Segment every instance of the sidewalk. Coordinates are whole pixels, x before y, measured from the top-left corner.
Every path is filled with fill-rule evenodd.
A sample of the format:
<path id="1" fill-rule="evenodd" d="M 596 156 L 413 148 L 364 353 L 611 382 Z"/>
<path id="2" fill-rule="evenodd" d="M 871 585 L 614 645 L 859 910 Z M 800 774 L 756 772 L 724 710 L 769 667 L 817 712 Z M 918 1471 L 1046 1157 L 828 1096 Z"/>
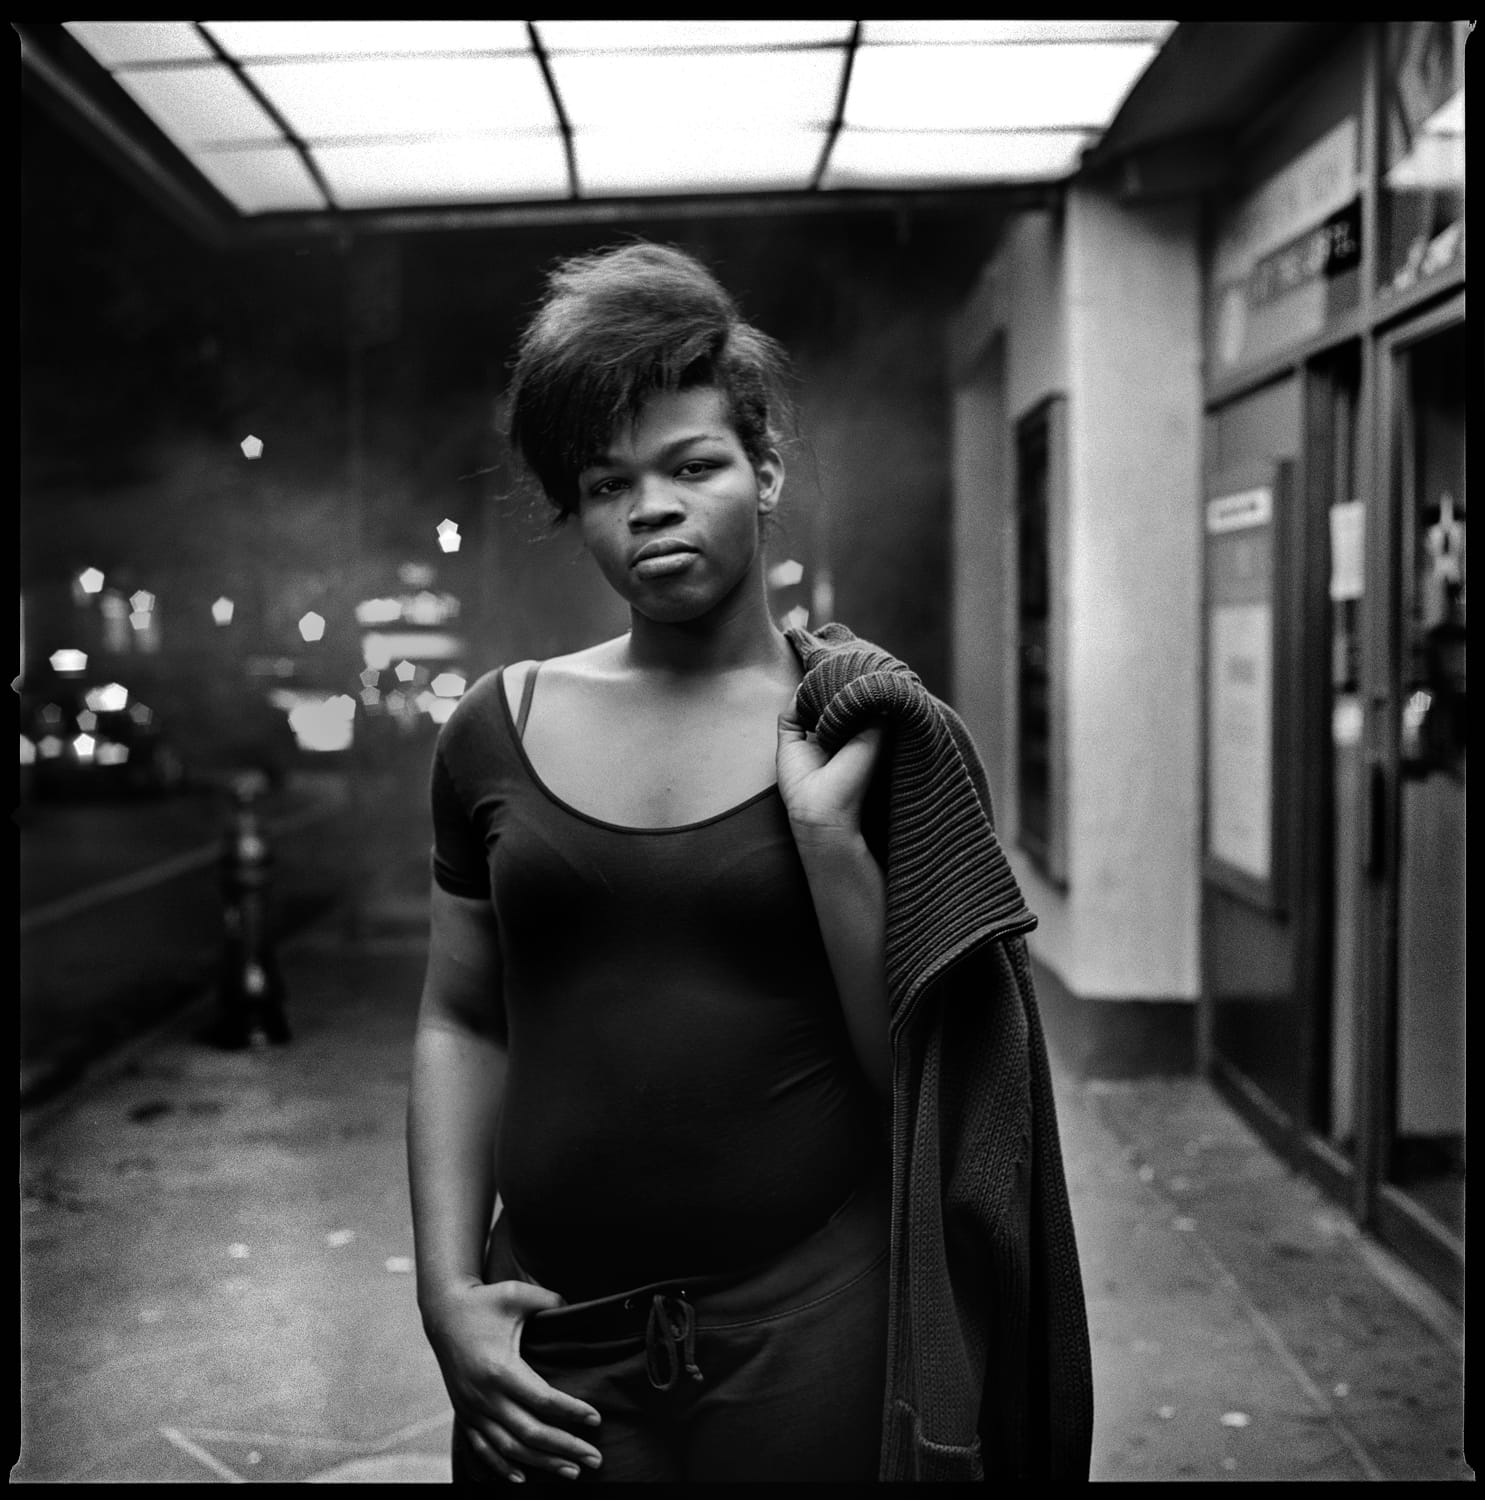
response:
<path id="1" fill-rule="evenodd" d="M 213 1013 L 209 997 L 91 1072 L 66 1094 L 22 1120 L 22 1431 L 12 1481 L 431 1482 L 447 1480 L 448 1403 L 415 1309 L 402 1130 L 410 1047 L 424 952 L 416 902 L 405 896 L 371 914 L 373 940 L 347 944 L 341 924 L 328 921 L 280 947 L 293 1042 L 273 1051 L 222 1054 L 196 1040 Z M 1462 1363 L 1455 1317 L 1306 1183 L 1288 1173 L 1205 1084 L 1194 1080 L 1079 1085 L 1059 1080 L 1060 1118 L 1092 1321 L 1097 1409 L 1093 1471 L 1095 1480 L 1471 1479 L 1461 1455 Z"/>

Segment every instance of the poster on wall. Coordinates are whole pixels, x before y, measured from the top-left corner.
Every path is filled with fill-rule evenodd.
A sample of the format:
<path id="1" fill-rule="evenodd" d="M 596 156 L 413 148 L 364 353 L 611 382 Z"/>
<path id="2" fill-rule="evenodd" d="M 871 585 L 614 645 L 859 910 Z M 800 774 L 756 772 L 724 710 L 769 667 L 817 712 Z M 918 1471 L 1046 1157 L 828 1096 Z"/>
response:
<path id="1" fill-rule="evenodd" d="M 1206 566 L 1206 683 L 1205 866 L 1209 877 L 1263 904 L 1272 905 L 1276 900 L 1275 817 L 1275 592 L 1274 539 L 1276 476 L 1266 469 L 1263 482 L 1219 485 L 1207 500 L 1204 519 Z"/>
<path id="2" fill-rule="evenodd" d="M 1208 665 L 1209 701 L 1208 847 L 1214 857 L 1257 880 L 1268 881 L 1272 872 L 1272 605 L 1267 603 L 1224 604 L 1211 610 Z"/>

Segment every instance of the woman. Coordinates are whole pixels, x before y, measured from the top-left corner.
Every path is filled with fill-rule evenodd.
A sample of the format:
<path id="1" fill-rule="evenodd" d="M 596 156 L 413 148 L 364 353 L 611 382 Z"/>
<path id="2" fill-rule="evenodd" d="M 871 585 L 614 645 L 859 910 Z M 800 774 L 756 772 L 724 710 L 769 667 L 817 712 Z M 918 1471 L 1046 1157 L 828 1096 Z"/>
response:
<path id="1" fill-rule="evenodd" d="M 431 776 L 435 839 L 430 953 L 417 1030 L 409 1112 L 409 1153 L 421 1312 L 455 1409 L 454 1479 L 831 1480 L 1075 1471 L 1087 1466 L 1082 1396 L 1043 1421 L 1038 1382 L 1081 1390 L 1087 1360 L 1080 1291 L 1057 1273 L 1056 1347 L 1038 1347 L 1046 1278 L 1028 1274 L 1046 1233 L 1063 1262 L 1072 1246 L 1043 1057 L 1018 934 L 1031 924 L 993 838 L 977 762 L 957 720 L 899 663 L 842 630 L 780 633 L 768 613 L 762 535 L 782 496 L 783 352 L 746 322 L 709 272 L 680 251 L 638 243 L 560 266 L 521 345 L 511 393 L 511 440 L 630 612 L 629 633 L 563 657 L 511 665 L 476 682 L 442 730 Z M 972 927 L 957 937 L 923 916 L 938 898 L 916 878 L 922 784 L 954 796 L 981 841 L 967 854 Z M 961 1021 L 947 1022 L 941 974 L 957 941 L 956 970 L 989 976 Z M 978 1219 L 987 1247 L 1017 1213 L 1028 1222 L 1006 1266 L 971 1248 Z M 985 1118 L 984 1089 L 1032 1102 L 1013 1118 Z M 985 1130 L 1004 1131 L 1013 1162 L 990 1172 Z M 957 1065 L 944 1050 L 976 1060 L 977 1077 L 940 1098 Z M 977 1020 L 999 987 L 1017 1029 Z M 985 1317 L 985 1288 L 992 1271 L 1015 1305 Z M 908 1161 L 942 1152 L 934 1186 Z"/>

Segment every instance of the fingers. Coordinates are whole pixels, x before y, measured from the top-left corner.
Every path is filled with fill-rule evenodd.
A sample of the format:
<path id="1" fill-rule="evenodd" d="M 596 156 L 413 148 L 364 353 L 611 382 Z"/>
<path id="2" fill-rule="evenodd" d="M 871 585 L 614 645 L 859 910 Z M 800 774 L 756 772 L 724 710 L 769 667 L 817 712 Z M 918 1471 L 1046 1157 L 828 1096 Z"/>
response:
<path id="1" fill-rule="evenodd" d="M 560 1427 L 550 1426 L 536 1418 L 529 1409 L 513 1399 L 498 1396 L 491 1401 L 486 1413 L 461 1419 L 461 1428 L 480 1461 L 500 1477 L 522 1483 L 528 1471 L 540 1471 L 566 1478 L 577 1478 L 582 1468 L 598 1469 L 603 1459 L 598 1449 Z"/>
<path id="2" fill-rule="evenodd" d="M 885 736 L 885 726 L 880 723 L 874 723 L 860 730 L 838 748 L 831 760 L 840 761 L 842 772 L 856 764 L 866 769 L 874 764 Z"/>
<path id="3" fill-rule="evenodd" d="M 816 731 L 806 729 L 796 710 L 792 708 L 779 715 L 778 724 L 780 741 L 793 740 L 817 739 Z M 873 747 L 878 746 L 885 735 L 887 720 L 879 717 L 854 734 L 845 744 L 849 745 L 862 741 Z"/>
<path id="4" fill-rule="evenodd" d="M 581 1466 L 595 1468 L 601 1465 L 602 1455 L 597 1447 L 560 1425 L 552 1425 L 536 1415 L 529 1403 L 497 1398 L 492 1404 L 494 1420 L 488 1430 L 490 1436 L 501 1445 L 500 1450 L 506 1458 L 529 1467 L 538 1467 L 557 1472 Z"/>
<path id="5" fill-rule="evenodd" d="M 508 1469 L 512 1464 L 575 1476 L 580 1465 L 596 1469 L 602 1463 L 601 1451 L 575 1429 L 595 1433 L 601 1420 L 598 1411 L 588 1403 L 553 1387 L 523 1360 L 517 1358 L 492 1371 L 478 1399 L 478 1410 L 471 1414 L 485 1445 L 498 1455 Z"/>
<path id="6" fill-rule="evenodd" d="M 574 1423 L 595 1429 L 601 1422 L 600 1414 L 591 1405 L 553 1387 L 542 1379 L 530 1366 L 522 1365 L 526 1378 L 525 1387 L 521 1394 L 521 1404 L 535 1417 L 564 1428 Z M 582 1449 L 588 1447 L 579 1439 L 573 1438 Z"/>
<path id="7" fill-rule="evenodd" d="M 478 1466 L 482 1467 L 501 1479 L 518 1483 L 524 1482 L 526 1476 L 513 1462 L 502 1455 L 494 1444 L 475 1428 L 461 1423 L 459 1430 L 463 1441 Z"/>

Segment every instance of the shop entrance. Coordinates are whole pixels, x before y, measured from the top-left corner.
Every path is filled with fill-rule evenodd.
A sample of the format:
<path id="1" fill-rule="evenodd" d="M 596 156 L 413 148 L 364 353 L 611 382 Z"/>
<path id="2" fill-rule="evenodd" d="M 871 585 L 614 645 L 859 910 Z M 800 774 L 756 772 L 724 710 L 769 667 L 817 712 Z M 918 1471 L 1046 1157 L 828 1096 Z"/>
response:
<path id="1" fill-rule="evenodd" d="M 1378 662 L 1394 714 L 1375 725 L 1369 741 L 1377 823 L 1368 875 L 1375 886 L 1369 907 L 1383 918 L 1382 938 L 1374 947 L 1379 1032 L 1372 1082 L 1378 1102 L 1374 1147 L 1380 1219 L 1391 1236 L 1418 1242 L 1417 1253 L 1457 1266 L 1462 1263 L 1465 1160 L 1465 820 L 1466 816 L 1465 335 L 1461 306 L 1451 305 L 1386 336 L 1381 343 L 1382 470 L 1378 487 L 1387 499 L 1386 573 L 1397 614 Z"/>
<path id="2" fill-rule="evenodd" d="M 1206 733 L 1203 934 L 1205 1055 L 1214 1072 L 1286 1155 L 1304 1159 L 1357 1214 L 1446 1289 L 1461 1279 L 1465 1157 L 1465 786 L 1466 774 L 1464 348 L 1462 309 L 1450 304 L 1378 338 L 1370 368 L 1361 338 L 1316 355 L 1300 372 L 1211 413 L 1206 505 Z"/>

